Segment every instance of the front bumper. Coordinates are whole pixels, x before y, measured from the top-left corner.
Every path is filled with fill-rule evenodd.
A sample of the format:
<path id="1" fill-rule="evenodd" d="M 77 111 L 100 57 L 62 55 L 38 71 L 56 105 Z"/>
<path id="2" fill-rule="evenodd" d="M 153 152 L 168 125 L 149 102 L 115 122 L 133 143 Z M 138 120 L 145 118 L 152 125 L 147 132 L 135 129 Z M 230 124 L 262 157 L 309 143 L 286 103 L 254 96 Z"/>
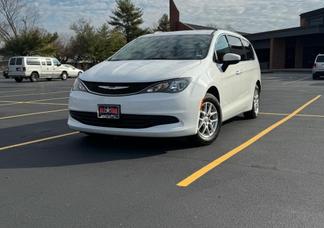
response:
<path id="1" fill-rule="evenodd" d="M 313 74 L 319 76 L 324 76 L 324 69 L 313 69 Z"/>
<path id="2" fill-rule="evenodd" d="M 191 96 L 189 88 L 189 89 L 177 94 L 167 94 L 163 93 L 147 94 L 140 94 L 129 96 L 111 97 L 101 96 L 89 93 L 76 91 L 72 91 L 70 95 L 69 108 L 72 111 L 93 112 L 97 112 L 98 104 L 106 104 L 121 105 L 121 114 L 138 115 L 147 115 L 170 116 L 176 117 L 179 121 L 178 123 L 161 125 L 145 128 L 129 129 L 114 127 L 104 127 L 88 125 L 84 124 L 69 116 L 68 124 L 71 129 L 77 130 L 83 132 L 112 135 L 127 136 L 150 137 L 179 137 L 193 135 L 197 133 L 199 110 L 200 103 L 202 98 L 198 96 Z"/>

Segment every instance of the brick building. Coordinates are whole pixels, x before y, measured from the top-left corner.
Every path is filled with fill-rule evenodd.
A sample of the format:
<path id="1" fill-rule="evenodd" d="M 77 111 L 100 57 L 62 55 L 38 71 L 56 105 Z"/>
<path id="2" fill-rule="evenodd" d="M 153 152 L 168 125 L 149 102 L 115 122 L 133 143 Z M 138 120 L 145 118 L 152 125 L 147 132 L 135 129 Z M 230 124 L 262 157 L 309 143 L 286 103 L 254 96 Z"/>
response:
<path id="1" fill-rule="evenodd" d="M 260 61 L 261 67 L 264 69 L 277 69 L 300 68 L 311 68 L 317 54 L 324 53 L 324 8 L 312 11 L 300 15 L 300 27 L 289 28 L 285 29 L 265 32 L 252 34 L 240 33 L 245 36 L 253 43 Z M 170 0 L 170 23 L 172 31 L 187 30 L 214 29 L 209 27 L 186 23 L 180 21 L 180 14 L 173 0 Z"/>

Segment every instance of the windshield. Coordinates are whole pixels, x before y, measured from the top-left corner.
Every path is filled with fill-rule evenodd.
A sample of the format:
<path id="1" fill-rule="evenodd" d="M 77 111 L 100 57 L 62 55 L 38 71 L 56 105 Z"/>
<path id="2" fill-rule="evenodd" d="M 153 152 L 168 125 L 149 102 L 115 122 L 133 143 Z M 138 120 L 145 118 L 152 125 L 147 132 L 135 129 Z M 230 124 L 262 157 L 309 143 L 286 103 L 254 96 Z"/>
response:
<path id="1" fill-rule="evenodd" d="M 318 62 L 324 62 L 324 56 L 318 56 L 317 60 L 315 61 Z"/>
<path id="2" fill-rule="evenodd" d="M 132 42 L 127 45 L 112 57 L 109 61 L 132 60 L 150 60 L 154 59 L 177 60 L 199 60 L 204 58 L 207 56 L 212 36 L 210 35 L 163 35 L 161 36 L 141 37 Z"/>

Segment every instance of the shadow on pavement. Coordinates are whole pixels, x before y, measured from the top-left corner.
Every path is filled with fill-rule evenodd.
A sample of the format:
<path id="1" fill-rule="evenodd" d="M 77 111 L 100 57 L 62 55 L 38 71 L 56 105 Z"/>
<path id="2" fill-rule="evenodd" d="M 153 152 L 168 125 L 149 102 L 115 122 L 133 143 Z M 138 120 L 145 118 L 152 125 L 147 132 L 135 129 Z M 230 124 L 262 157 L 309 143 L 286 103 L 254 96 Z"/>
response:
<path id="1" fill-rule="evenodd" d="M 119 160 L 125 160 L 156 156 L 168 153 L 170 151 L 192 147 L 186 138 L 164 139 L 138 138 L 103 136 L 90 137 L 83 134 L 78 135 L 54 140 L 7 150 L 0 153 L 0 169 L 23 168 L 48 167 L 55 167 L 75 165 L 97 163 Z"/>
<path id="2" fill-rule="evenodd" d="M 141 138 L 131 137 L 99 136 L 89 136 L 80 133 L 76 135 L 61 138 L 5 150 L 0 152 L 0 169 L 28 168 L 45 167 L 57 167 L 107 162 L 118 160 L 126 160 L 157 156 L 165 154 L 172 151 L 179 150 L 187 151 L 185 149 L 195 148 L 200 149 L 187 138 Z M 9 128 L 0 129 L 0 136 L 3 140 L 1 144 L 4 146 L 30 141 L 71 132 L 66 125 L 66 119 L 61 119 L 25 125 Z M 236 122 L 245 121 L 244 117 L 237 117 L 225 122 L 224 125 L 230 124 Z"/>

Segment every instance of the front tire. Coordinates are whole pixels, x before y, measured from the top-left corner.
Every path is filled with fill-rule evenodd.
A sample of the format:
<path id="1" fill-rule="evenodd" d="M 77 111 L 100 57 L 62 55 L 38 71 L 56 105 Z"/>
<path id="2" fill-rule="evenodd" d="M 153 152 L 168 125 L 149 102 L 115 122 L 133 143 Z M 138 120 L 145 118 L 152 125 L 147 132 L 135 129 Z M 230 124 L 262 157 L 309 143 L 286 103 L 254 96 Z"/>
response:
<path id="1" fill-rule="evenodd" d="M 205 145 L 209 145 L 216 140 L 220 132 L 221 127 L 222 123 L 222 114 L 220 105 L 218 100 L 214 95 L 207 93 L 205 97 L 202 102 L 200 110 L 198 126 L 198 133 L 190 138 L 196 143 L 194 144 L 201 146 Z"/>
<path id="2" fill-rule="evenodd" d="M 247 119 L 256 119 L 258 117 L 260 109 L 260 90 L 258 86 L 256 86 L 255 89 L 253 98 L 252 109 L 249 111 L 244 113 L 244 117 Z"/>
<path id="3" fill-rule="evenodd" d="M 33 82 L 37 82 L 39 77 L 38 73 L 37 72 L 33 72 L 30 77 L 30 81 Z"/>
<path id="4" fill-rule="evenodd" d="M 313 75 L 313 80 L 318 80 L 319 78 L 319 77 L 315 72 Z"/>
<path id="5" fill-rule="evenodd" d="M 69 75 L 65 72 L 62 72 L 61 77 L 62 80 L 67 80 L 68 76 Z"/>

